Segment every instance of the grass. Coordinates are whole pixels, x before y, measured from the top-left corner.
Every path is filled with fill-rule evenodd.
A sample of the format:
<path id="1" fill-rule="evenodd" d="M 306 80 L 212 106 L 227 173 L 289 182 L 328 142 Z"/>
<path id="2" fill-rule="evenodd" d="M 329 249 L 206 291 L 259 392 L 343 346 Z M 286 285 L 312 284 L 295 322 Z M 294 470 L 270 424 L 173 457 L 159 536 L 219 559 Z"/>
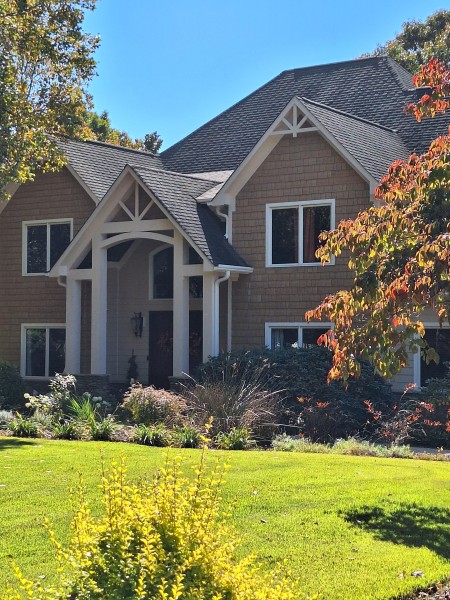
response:
<path id="1" fill-rule="evenodd" d="M 232 464 L 224 491 L 225 500 L 237 499 L 232 521 L 243 539 L 242 553 L 255 553 L 264 569 L 286 558 L 295 575 L 302 578 L 304 590 L 310 593 L 321 592 L 326 600 L 389 599 L 402 596 L 450 575 L 450 463 L 351 456 L 269 452 L 219 452 L 213 453 L 224 457 Z M 0 591 L 10 577 L 9 556 L 13 557 L 29 576 L 49 575 L 52 567 L 53 551 L 41 523 L 47 515 L 62 538 L 71 520 L 67 489 L 78 483 L 81 474 L 93 505 L 98 506 L 101 452 L 107 462 L 125 455 L 131 478 L 137 478 L 152 472 L 163 461 L 167 450 L 134 445 L 91 442 L 37 441 L 0 438 Z M 182 452 L 188 459 L 197 460 L 198 450 L 173 450 L 172 454 Z M 423 571 L 424 577 L 417 578 L 410 575 L 414 571 Z"/>

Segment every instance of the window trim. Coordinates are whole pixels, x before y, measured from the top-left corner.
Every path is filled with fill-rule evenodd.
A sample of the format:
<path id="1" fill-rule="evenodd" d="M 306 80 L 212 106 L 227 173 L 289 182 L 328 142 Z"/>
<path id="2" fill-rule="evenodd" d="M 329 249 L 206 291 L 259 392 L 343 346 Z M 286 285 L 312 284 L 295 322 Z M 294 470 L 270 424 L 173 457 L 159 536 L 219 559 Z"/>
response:
<path id="1" fill-rule="evenodd" d="M 299 267 L 322 266 L 322 262 L 307 263 L 303 262 L 303 208 L 322 206 L 330 206 L 330 230 L 335 229 L 335 199 L 319 199 L 315 200 L 308 200 L 272 203 L 266 204 L 266 267 Z M 272 214 L 275 209 L 298 208 L 299 210 L 298 244 L 299 252 L 299 261 L 294 263 L 272 263 Z M 335 265 L 335 259 L 333 255 L 330 261 L 323 264 L 328 265 Z"/>
<path id="2" fill-rule="evenodd" d="M 70 224 L 70 243 L 73 238 L 73 218 L 61 218 L 59 219 L 46 219 L 30 221 L 22 221 L 22 276 L 30 277 L 43 276 L 47 276 L 50 269 L 49 263 L 50 259 L 50 226 L 53 224 Z M 44 273 L 27 273 L 27 232 L 29 226 L 38 226 L 41 225 L 47 225 L 47 271 Z"/>
<path id="3" fill-rule="evenodd" d="M 413 382 L 415 385 L 414 392 L 419 392 L 422 388 L 420 384 L 421 382 L 421 360 L 420 347 L 418 351 L 413 354 Z M 444 325 L 440 326 L 438 321 L 424 321 L 423 323 L 425 330 L 430 329 L 440 329 L 438 328 L 446 329 L 450 329 L 450 325 Z"/>
<path id="4" fill-rule="evenodd" d="M 53 377 L 48 374 L 49 360 L 49 329 L 62 329 L 66 330 L 66 337 L 67 335 L 67 327 L 66 323 L 21 323 L 21 352 L 20 373 L 22 377 L 27 380 L 37 380 L 46 381 Z M 46 342 L 45 365 L 46 375 L 40 376 L 26 375 L 26 333 L 27 329 L 46 329 Z"/>
<path id="5" fill-rule="evenodd" d="M 293 329 L 297 328 L 298 336 L 299 348 L 303 348 L 303 335 L 302 330 L 305 329 L 318 328 L 322 329 L 324 328 L 333 329 L 331 322 L 265 322 L 265 346 L 270 349 L 272 340 L 271 337 L 271 329 Z"/>

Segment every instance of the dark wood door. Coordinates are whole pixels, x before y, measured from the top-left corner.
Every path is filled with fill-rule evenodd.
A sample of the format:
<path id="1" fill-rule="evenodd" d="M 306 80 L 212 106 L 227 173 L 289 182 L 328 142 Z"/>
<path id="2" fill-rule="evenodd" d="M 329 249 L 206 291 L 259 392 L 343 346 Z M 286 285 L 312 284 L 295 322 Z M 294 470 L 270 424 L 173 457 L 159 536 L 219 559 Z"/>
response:
<path id="1" fill-rule="evenodd" d="M 203 338 L 202 334 L 203 328 L 203 315 L 202 311 L 190 311 L 189 316 L 189 370 L 191 375 L 196 366 L 201 365 L 203 353 Z"/>
<path id="2" fill-rule="evenodd" d="M 172 311 L 151 311 L 149 314 L 149 372 L 148 374 L 149 384 L 159 388 L 169 388 L 169 378 L 172 374 L 173 368 L 173 315 Z"/>

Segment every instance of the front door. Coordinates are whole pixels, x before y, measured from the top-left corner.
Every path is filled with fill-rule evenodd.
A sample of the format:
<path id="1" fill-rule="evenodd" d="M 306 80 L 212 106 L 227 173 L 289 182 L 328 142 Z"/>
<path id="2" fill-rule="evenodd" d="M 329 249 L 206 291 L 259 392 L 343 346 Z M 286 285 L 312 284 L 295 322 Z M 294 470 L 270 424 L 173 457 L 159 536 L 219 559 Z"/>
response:
<path id="1" fill-rule="evenodd" d="M 148 377 L 149 385 L 153 385 L 157 388 L 170 388 L 169 378 L 172 374 L 173 370 L 173 311 L 151 311 L 149 314 L 149 370 Z M 202 361 L 202 311 L 190 311 L 189 316 L 189 369 L 191 373 Z"/>
<path id="2" fill-rule="evenodd" d="M 149 314 L 149 372 L 148 376 L 149 384 L 159 388 L 169 388 L 169 378 L 172 374 L 173 368 L 173 311 L 151 311 Z"/>

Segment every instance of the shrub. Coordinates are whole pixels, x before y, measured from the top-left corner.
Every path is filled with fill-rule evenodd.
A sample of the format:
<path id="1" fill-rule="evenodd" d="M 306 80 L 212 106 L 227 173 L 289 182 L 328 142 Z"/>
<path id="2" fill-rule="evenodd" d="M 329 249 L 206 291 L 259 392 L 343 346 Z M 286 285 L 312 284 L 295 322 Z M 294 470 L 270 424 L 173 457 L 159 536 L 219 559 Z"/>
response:
<path id="1" fill-rule="evenodd" d="M 18 409 L 21 404 L 24 392 L 24 388 L 23 381 L 16 367 L 8 362 L 0 361 L 0 409 Z"/>
<path id="2" fill-rule="evenodd" d="M 291 437 L 284 433 L 274 437 L 272 444 L 272 448 L 277 451 L 289 452 L 312 453 L 326 454 L 331 453 L 331 448 L 328 444 L 324 444 L 316 442 L 312 442 L 310 439 L 301 437 Z"/>
<path id="3" fill-rule="evenodd" d="M 221 502 L 220 490 L 223 477 L 223 469 L 219 464 L 207 470 L 203 456 L 192 481 L 182 474 L 179 461 L 166 465 L 153 481 L 134 484 L 127 482 L 125 466 L 115 466 L 103 479 L 103 501 L 105 514 L 97 519 L 93 516 L 81 490 L 72 525 L 73 536 L 67 549 L 63 549 L 51 533 L 56 546 L 59 565 L 55 565 L 56 585 L 47 589 L 43 580 L 33 583 L 25 579 L 17 566 L 15 570 L 20 591 L 15 597 L 30 600 L 61 600 L 66 597 L 75 600 L 103 600 L 107 599 L 148 600 L 155 599 L 226 600 L 294 600 L 301 596 L 297 581 L 284 578 L 279 573 L 263 575 L 250 559 L 236 560 L 235 555 L 238 542 L 236 536 L 226 525 L 220 508 Z"/>
<path id="4" fill-rule="evenodd" d="M 278 407 L 276 420 L 292 425 L 306 437 L 316 441 L 326 442 L 363 433 L 369 436 L 376 428 L 376 424 L 368 412 L 365 401 L 370 401 L 376 410 L 388 411 L 393 403 L 390 387 L 381 377 L 374 375 L 372 367 L 364 362 L 361 366 L 361 377 L 357 380 L 348 382 L 347 390 L 340 382 L 327 383 L 327 377 L 331 364 L 331 354 L 327 349 L 317 346 L 308 348 L 277 350 L 272 351 L 266 348 L 223 354 L 211 359 L 200 367 L 196 376 L 199 382 L 208 381 L 222 381 L 231 370 L 234 379 L 243 380 L 248 372 L 252 370 L 261 373 L 260 380 L 262 387 L 273 392 L 281 390 L 283 399 L 282 406 Z M 237 426 L 247 426 L 252 429 L 252 425 L 233 425 Z"/>
<path id="5" fill-rule="evenodd" d="M 33 438 L 38 437 L 39 429 L 37 423 L 27 418 L 22 417 L 18 412 L 15 417 L 9 424 L 9 428 L 13 434 L 18 437 Z"/>
<path id="6" fill-rule="evenodd" d="M 96 421 L 95 420 L 89 424 L 89 430 L 90 436 L 92 440 L 101 441 L 110 441 L 113 437 L 116 427 L 115 421 L 113 415 L 109 415 Z"/>
<path id="7" fill-rule="evenodd" d="M 125 396 L 122 406 L 131 416 L 134 423 L 147 425 L 151 424 L 162 423 L 169 427 L 177 426 L 182 424 L 185 410 L 185 401 L 178 395 L 168 391 L 154 388 L 153 386 L 143 387 L 140 383 L 132 386 Z"/>
<path id="8" fill-rule="evenodd" d="M 200 367 L 190 385 L 185 385 L 182 392 L 186 402 L 189 415 L 198 428 L 203 428 L 213 417 L 211 433 L 214 437 L 220 433 L 228 433 L 235 428 L 251 430 L 257 438 L 266 439 L 271 437 L 278 420 L 280 396 L 270 383 L 269 361 L 249 352 L 231 353 L 214 358 Z"/>
<path id="9" fill-rule="evenodd" d="M 215 441 L 218 448 L 229 450 L 245 450 L 254 447 L 255 443 L 249 430 L 245 428 L 232 428 L 229 433 L 221 432 L 216 436 Z"/>
<path id="10" fill-rule="evenodd" d="M 53 423 L 52 432 L 57 439 L 73 440 L 80 439 L 81 435 L 78 427 L 76 422 L 72 420 L 66 421 Z"/>
<path id="11" fill-rule="evenodd" d="M 14 420 L 14 414 L 12 411 L 4 410 L 0 409 L 0 428 L 3 427 L 8 427 L 10 422 Z"/>
<path id="12" fill-rule="evenodd" d="M 432 379 L 428 380 L 426 385 L 417 396 L 419 401 L 423 403 L 423 416 L 419 421 L 420 426 L 416 427 L 410 437 L 412 442 L 433 446 L 442 446 L 448 448 L 450 447 L 450 369 L 447 369 L 446 376 L 439 379 Z"/>
<path id="13" fill-rule="evenodd" d="M 185 426 L 177 428 L 173 431 L 172 436 L 173 445 L 177 447 L 184 448 L 196 448 L 200 447 L 204 439 L 200 432 L 193 426 L 185 425 Z"/>
<path id="14" fill-rule="evenodd" d="M 136 440 L 139 444 L 158 447 L 165 447 L 170 445 L 171 439 L 170 432 L 163 423 L 152 425 L 146 425 L 142 424 L 137 426 L 136 431 Z"/>

